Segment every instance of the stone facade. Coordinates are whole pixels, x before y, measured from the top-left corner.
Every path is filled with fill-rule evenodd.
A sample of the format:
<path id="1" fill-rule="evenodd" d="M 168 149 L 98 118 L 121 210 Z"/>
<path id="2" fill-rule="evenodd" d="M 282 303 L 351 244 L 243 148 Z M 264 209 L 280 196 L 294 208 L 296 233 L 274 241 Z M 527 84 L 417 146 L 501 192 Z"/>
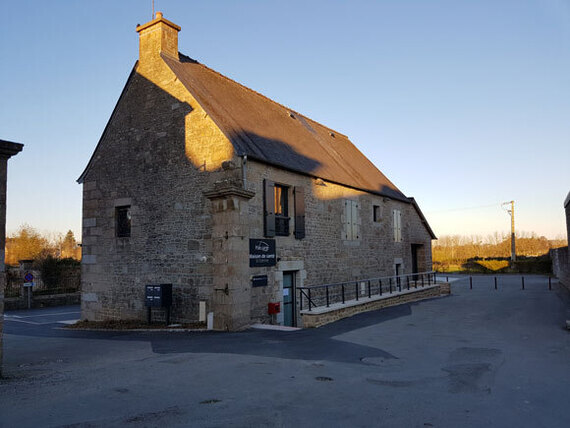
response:
<path id="1" fill-rule="evenodd" d="M 268 302 L 283 302 L 284 273 L 292 272 L 297 287 L 301 286 L 379 276 L 431 270 L 431 241 L 433 234 L 415 203 L 408 199 L 398 200 L 249 159 L 235 149 L 228 137 L 167 65 L 164 58 L 176 56 L 178 27 L 160 17 L 138 28 L 140 36 L 140 59 L 132 72 L 87 169 L 79 180 L 83 185 L 82 319 L 145 319 L 144 294 L 146 284 L 173 283 L 172 319 L 177 322 L 194 322 L 200 319 L 200 301 L 214 316 L 214 328 L 224 330 L 236 330 L 255 322 L 284 322 L 282 313 L 275 317 L 268 314 Z M 275 237 L 277 262 L 275 266 L 249 268 L 249 239 L 264 238 L 264 179 L 284 186 L 290 208 L 289 235 Z M 295 237 L 294 189 L 303 189 L 305 232 L 301 240 Z M 117 236 L 119 210 L 129 208 L 129 236 Z M 394 209 L 401 213 L 400 242 L 394 238 Z M 267 286 L 252 287 L 252 276 L 267 276 Z M 346 203 L 353 204 L 355 218 L 347 221 Z M 347 240 L 347 224 L 356 232 Z"/>
<path id="2" fill-rule="evenodd" d="M 570 271 L 569 254 L 568 247 L 563 247 L 550 250 L 550 257 L 552 261 L 552 273 L 564 284 L 570 287 Z"/>
<path id="3" fill-rule="evenodd" d="M 305 221 L 306 235 L 304 239 L 295 239 L 294 235 L 276 237 L 277 256 L 282 262 L 297 261 L 302 268 L 298 269 L 262 268 L 250 268 L 250 275 L 267 274 L 271 276 L 289 270 L 299 271 L 297 286 L 317 285 L 396 274 L 396 264 L 400 265 L 400 274 L 412 272 L 412 244 L 422 245 L 424 250 L 418 264 L 418 272 L 431 270 L 431 236 L 422 224 L 419 216 L 412 205 L 314 178 L 304 176 L 263 164 L 250 162 L 247 169 L 248 189 L 255 193 L 249 204 L 249 238 L 263 238 L 263 179 L 269 179 L 288 186 L 289 200 L 293 199 L 292 188 L 303 187 L 305 197 Z M 349 240 L 345 239 L 345 201 L 357 201 L 358 238 Z M 252 299 L 252 318 L 259 322 L 268 322 L 267 309 L 267 299 Z M 394 242 L 392 213 L 395 208 L 402 212 L 402 242 Z M 279 301 L 283 286 L 276 276 L 272 296 Z M 373 205 L 379 206 L 381 214 L 378 222 L 373 220 Z M 290 230 L 295 226 L 293 217 L 290 221 Z"/>

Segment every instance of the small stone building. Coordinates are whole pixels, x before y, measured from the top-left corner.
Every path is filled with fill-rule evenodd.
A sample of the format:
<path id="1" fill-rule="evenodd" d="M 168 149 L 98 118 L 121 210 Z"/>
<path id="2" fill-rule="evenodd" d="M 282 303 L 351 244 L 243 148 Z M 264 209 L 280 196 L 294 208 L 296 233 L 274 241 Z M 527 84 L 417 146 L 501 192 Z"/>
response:
<path id="1" fill-rule="evenodd" d="M 139 27 L 139 56 L 101 138 L 79 182 L 83 185 L 82 319 L 145 319 L 145 284 L 173 284 L 172 320 L 179 322 L 191 322 L 202 319 L 205 311 L 214 313 L 214 328 L 235 330 L 256 322 L 292 325 L 297 324 L 296 287 L 431 270 L 431 239 L 436 239 L 415 201 L 404 194 L 343 135 L 279 104 L 178 52 L 178 26 L 157 14 L 156 19 Z M 281 302 L 281 313 L 273 318 L 267 313 L 270 302 Z"/>

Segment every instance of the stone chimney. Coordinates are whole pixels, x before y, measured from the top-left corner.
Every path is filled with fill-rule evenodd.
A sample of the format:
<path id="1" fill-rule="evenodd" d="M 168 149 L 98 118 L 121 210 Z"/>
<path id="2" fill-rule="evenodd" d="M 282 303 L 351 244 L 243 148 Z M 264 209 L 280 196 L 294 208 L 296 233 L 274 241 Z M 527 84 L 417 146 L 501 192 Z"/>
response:
<path id="1" fill-rule="evenodd" d="M 178 31 L 182 30 L 179 26 L 163 18 L 162 12 L 157 12 L 155 19 L 145 24 L 137 26 L 136 30 L 139 34 L 139 61 L 143 63 L 151 59 L 151 61 L 162 53 L 178 58 Z"/>

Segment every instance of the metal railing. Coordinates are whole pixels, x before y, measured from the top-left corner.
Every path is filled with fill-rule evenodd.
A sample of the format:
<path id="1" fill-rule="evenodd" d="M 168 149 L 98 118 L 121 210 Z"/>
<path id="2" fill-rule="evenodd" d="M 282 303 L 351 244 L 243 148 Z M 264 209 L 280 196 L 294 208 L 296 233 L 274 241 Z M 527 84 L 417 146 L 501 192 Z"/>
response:
<path id="1" fill-rule="evenodd" d="M 483 274 L 475 278 L 481 279 L 483 278 L 488 279 L 493 278 L 494 289 L 497 290 L 499 289 L 498 282 L 498 277 L 496 276 L 487 275 Z M 547 277 L 548 290 L 551 291 L 552 289 L 552 276 L 548 275 Z M 468 277 L 469 281 L 469 289 L 472 290 L 474 289 L 473 276 L 471 275 Z M 525 290 L 525 276 L 521 274 L 520 278 L 521 282 L 521 290 Z M 452 275 L 440 273 L 441 276 L 446 278 L 446 282 L 449 282 L 449 277 Z M 506 276 L 512 279 L 518 275 L 511 275 L 507 274 Z M 463 277 L 465 278 L 460 279 L 467 279 L 467 277 Z M 490 282 L 489 280 L 484 282 Z M 480 284 L 476 285 L 480 286 Z M 475 288 L 481 288 L 477 287 Z"/>
<path id="2" fill-rule="evenodd" d="M 389 295 L 404 290 L 408 290 L 422 288 L 436 283 L 436 271 L 425 272 L 401 275 L 388 276 L 376 278 L 357 280 L 328 284 L 298 287 L 299 293 L 299 310 L 303 311 L 304 305 L 308 305 L 308 310 L 319 307 L 329 307 L 334 304 L 358 301 L 363 298 L 372 298 L 372 296 L 378 296 Z"/>

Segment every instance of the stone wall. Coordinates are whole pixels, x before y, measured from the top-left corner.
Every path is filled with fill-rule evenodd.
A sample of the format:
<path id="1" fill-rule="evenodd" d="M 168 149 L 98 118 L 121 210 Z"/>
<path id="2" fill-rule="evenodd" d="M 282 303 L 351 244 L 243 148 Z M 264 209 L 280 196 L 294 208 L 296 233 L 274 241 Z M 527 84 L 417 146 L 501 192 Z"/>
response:
<path id="1" fill-rule="evenodd" d="M 75 293 L 71 293 L 47 295 L 32 295 L 31 302 L 31 307 L 34 308 L 50 307 L 72 305 L 76 305 L 80 303 L 81 297 L 80 291 Z M 8 310 L 28 309 L 28 301 L 27 292 L 25 292 L 23 296 L 5 299 L 5 309 Z"/>
<path id="2" fill-rule="evenodd" d="M 560 277 L 568 268 L 568 247 L 561 247 L 563 248 L 558 248 L 550 250 L 550 255 L 552 262 L 552 271 L 555 276 Z"/>
<path id="3" fill-rule="evenodd" d="M 139 63 L 129 80 L 83 178 L 83 211 L 82 318 L 92 320 L 141 318 L 145 317 L 144 300 L 144 284 L 172 283 L 174 298 L 172 319 L 180 322 L 197 320 L 199 300 L 210 301 L 213 293 L 212 262 L 211 217 L 203 191 L 209 187 L 221 165 L 220 156 L 231 157 L 230 144 L 161 59 L 154 62 Z M 131 236 L 126 238 L 115 237 L 116 207 L 131 206 Z"/>
<path id="4" fill-rule="evenodd" d="M 569 289 L 570 289 L 570 252 L 569 247 L 565 247 L 551 250 L 550 254 L 552 261 L 553 274 L 558 277 L 559 281 Z M 570 192 L 565 200 L 564 204 L 565 210 L 568 240 L 570 241 Z"/>

